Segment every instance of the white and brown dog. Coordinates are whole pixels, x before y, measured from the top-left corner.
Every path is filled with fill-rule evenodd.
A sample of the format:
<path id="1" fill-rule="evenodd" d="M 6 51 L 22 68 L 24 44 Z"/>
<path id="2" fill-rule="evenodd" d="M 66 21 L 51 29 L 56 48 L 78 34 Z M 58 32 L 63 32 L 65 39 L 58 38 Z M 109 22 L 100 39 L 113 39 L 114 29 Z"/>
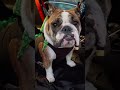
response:
<path id="1" fill-rule="evenodd" d="M 50 4 L 49 5 L 49 11 L 48 11 L 50 16 L 49 17 L 45 24 L 44 29 L 44 34 L 45 40 L 49 43 L 44 52 L 40 49 L 42 49 L 41 44 L 38 45 L 39 51 L 41 55 L 43 60 L 43 64 L 46 64 L 46 62 L 49 62 L 49 66 L 45 67 L 46 73 L 46 78 L 47 78 L 49 82 L 54 82 L 55 80 L 53 72 L 52 65 L 53 60 L 58 59 L 63 59 L 64 57 L 59 54 L 63 54 L 61 53 L 65 52 L 64 56 L 65 56 L 67 63 L 70 67 L 74 67 L 76 65 L 74 61 L 71 60 L 72 55 L 74 50 L 79 50 L 80 40 L 79 36 L 81 31 L 80 14 L 80 9 L 81 8 L 77 7 L 71 10 L 63 10 L 59 9 L 54 6 Z M 62 51 L 64 52 L 61 52 Z"/>

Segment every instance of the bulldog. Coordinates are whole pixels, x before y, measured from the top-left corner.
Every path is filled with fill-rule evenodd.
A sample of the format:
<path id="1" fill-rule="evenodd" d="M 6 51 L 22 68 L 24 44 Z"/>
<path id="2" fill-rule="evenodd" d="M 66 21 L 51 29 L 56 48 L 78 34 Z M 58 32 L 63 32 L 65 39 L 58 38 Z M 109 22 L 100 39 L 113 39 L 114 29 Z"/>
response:
<path id="1" fill-rule="evenodd" d="M 79 36 L 81 31 L 80 14 L 80 8 L 78 7 L 73 8 L 75 9 L 67 10 L 62 10 L 50 4 L 49 3 L 49 8 L 48 12 L 49 16 L 46 22 L 45 21 L 44 29 L 43 31 L 45 40 L 49 43 L 48 44 L 44 51 L 42 51 L 42 46 L 44 45 L 40 44 L 38 45 L 40 54 L 41 54 L 43 60 L 43 64 L 47 62 L 49 62 L 49 64 L 46 68 L 45 66 L 46 74 L 46 78 L 47 78 L 49 82 L 54 82 L 55 80 L 53 72 L 52 65 L 53 60 L 59 59 L 63 59 L 64 57 L 65 56 L 67 64 L 68 65 L 71 67 L 73 67 L 77 64 L 75 62 L 71 60 L 72 55 L 74 50 L 79 50 L 80 40 Z M 65 53 L 64 56 L 62 56 L 60 55 L 64 52 Z"/>

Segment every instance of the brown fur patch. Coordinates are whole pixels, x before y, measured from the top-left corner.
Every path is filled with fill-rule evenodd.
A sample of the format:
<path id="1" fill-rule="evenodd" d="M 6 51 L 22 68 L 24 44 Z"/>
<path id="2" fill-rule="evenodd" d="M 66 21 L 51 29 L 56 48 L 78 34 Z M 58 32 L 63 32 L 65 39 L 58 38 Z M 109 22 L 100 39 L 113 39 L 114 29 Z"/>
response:
<path id="1" fill-rule="evenodd" d="M 74 19 L 74 20 L 78 20 L 80 23 L 80 14 L 77 14 L 76 11 L 76 7 L 75 9 L 67 10 L 67 12 L 71 14 Z"/>
<path id="2" fill-rule="evenodd" d="M 42 42 L 40 42 L 38 46 L 39 52 L 42 58 L 43 62 L 43 66 L 44 68 L 48 68 L 50 65 L 50 61 L 47 54 L 47 47 L 43 52 L 42 50 L 44 43 Z"/>

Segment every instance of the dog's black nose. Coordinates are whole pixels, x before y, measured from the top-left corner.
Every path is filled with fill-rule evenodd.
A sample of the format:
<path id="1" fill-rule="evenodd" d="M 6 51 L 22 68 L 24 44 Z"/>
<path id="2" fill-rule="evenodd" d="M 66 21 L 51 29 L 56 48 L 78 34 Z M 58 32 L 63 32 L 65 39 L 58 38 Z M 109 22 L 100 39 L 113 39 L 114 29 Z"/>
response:
<path id="1" fill-rule="evenodd" d="M 66 34 L 71 34 L 72 30 L 72 28 L 68 26 L 64 26 L 66 27 L 63 27 L 62 32 Z"/>

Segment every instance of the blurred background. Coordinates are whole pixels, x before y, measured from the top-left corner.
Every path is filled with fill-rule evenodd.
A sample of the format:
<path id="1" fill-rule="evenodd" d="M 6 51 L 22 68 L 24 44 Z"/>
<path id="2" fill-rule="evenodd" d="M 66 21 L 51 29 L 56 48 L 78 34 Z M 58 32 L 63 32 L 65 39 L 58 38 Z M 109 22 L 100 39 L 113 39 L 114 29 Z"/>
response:
<path id="1" fill-rule="evenodd" d="M 97 62 L 97 65 L 94 61 L 95 58 L 93 58 L 93 61 L 90 66 L 90 69 L 87 76 L 87 80 L 93 84 L 97 89 L 98 90 L 120 90 L 120 15 L 119 11 L 120 7 L 120 3 L 119 0 L 111 0 L 112 7 L 110 13 L 109 18 L 108 16 L 107 24 L 108 40 L 108 47 L 105 47 L 108 49 L 108 53 L 105 57 L 101 62 Z M 18 85 L 15 72 L 13 70 L 8 57 L 7 54 L 2 55 L 4 50 L 0 49 L 0 90 L 6 90 L 6 88 L 13 88 L 17 88 Z M 6 27 L 8 23 L 5 21 L 8 21 L 10 17 L 14 17 L 13 10 L 16 0 L 0 0 L 0 33 Z M 98 1 L 101 6 L 103 4 L 102 0 L 96 0 Z M 2 42 L 1 35 L 0 37 L 0 45 Z M 40 22 L 37 23 L 41 23 L 41 20 Z M 4 59 L 4 60 L 1 59 L 5 58 Z M 2 24 L 5 23 L 7 24 Z M 103 12 L 105 12 L 104 10 Z M 10 89 L 12 90 L 14 89 Z"/>

